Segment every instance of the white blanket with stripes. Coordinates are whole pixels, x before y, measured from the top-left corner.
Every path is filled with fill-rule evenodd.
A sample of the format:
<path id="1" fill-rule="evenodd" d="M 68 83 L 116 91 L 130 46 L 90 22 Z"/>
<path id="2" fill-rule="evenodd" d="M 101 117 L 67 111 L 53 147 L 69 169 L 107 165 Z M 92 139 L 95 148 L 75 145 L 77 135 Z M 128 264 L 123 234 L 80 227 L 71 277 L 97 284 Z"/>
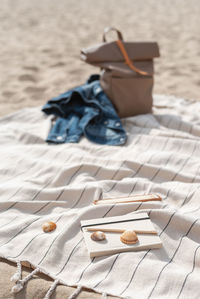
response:
<path id="1" fill-rule="evenodd" d="M 47 274 L 60 283 L 72 286 L 84 286 L 101 293 L 111 294 L 124 298 L 200 298 L 200 144 L 200 103 L 157 94 L 154 98 L 154 113 L 125 119 L 123 123 L 128 133 L 128 143 L 124 146 L 105 146 L 94 144 L 84 138 L 77 144 L 48 145 L 45 141 L 50 125 L 50 119 L 40 111 L 40 107 L 25 109 L 0 119 L 0 256 L 12 261 L 28 261 L 34 267 Z M 142 212 L 148 213 L 163 242 L 163 249 L 124 253 L 90 259 L 80 229 L 80 220 L 114 216 Z M 96 199 L 124 196 L 154 192 L 163 198 L 163 202 L 132 203 L 115 205 L 95 206 L 91 204 Z M 51 233 L 44 233 L 41 228 L 43 223 L 49 220 L 57 223 L 57 229 Z"/>

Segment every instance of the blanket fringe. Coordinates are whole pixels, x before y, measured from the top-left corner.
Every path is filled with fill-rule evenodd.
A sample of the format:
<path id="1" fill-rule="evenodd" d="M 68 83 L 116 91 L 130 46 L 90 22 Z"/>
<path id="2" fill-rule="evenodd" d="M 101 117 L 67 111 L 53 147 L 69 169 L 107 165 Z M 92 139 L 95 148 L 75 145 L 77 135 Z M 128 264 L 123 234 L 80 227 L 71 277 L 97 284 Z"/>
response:
<path id="1" fill-rule="evenodd" d="M 21 280 L 22 274 L 22 266 L 20 261 L 18 261 L 17 264 L 17 269 L 16 273 L 12 276 L 10 280 L 16 283 L 17 282 L 20 280 Z"/>
<path id="2" fill-rule="evenodd" d="M 53 293 L 56 288 L 58 283 L 59 283 L 59 280 L 55 280 L 49 289 L 44 298 L 45 299 L 49 299 Z"/>
<path id="3" fill-rule="evenodd" d="M 11 292 L 13 293 L 17 293 L 20 292 L 23 288 L 26 282 L 28 282 L 33 276 L 39 272 L 40 272 L 40 269 L 38 268 L 35 269 L 30 273 L 23 279 L 21 279 L 22 277 L 22 265 L 20 261 L 18 261 L 17 264 L 17 269 L 16 273 L 12 276 L 10 280 L 14 282 L 15 282 L 15 287 L 14 285 Z M 51 296 L 55 290 L 60 280 L 56 279 L 48 290 L 44 298 L 45 299 L 50 299 Z M 83 287 L 80 284 L 73 293 L 67 298 L 70 299 L 76 299 L 82 290 Z M 102 293 L 102 299 L 107 299 L 107 293 L 103 292 L 105 293 Z"/>
<path id="4" fill-rule="evenodd" d="M 19 279 L 16 283 L 16 285 L 12 288 L 11 292 L 13 293 L 17 293 L 22 290 L 26 282 L 30 280 L 33 276 L 39 272 L 41 271 L 39 270 L 41 269 L 37 268 L 34 270 L 28 275 L 23 279 Z M 19 273 L 18 271 L 17 273 Z"/>
<path id="5" fill-rule="evenodd" d="M 68 297 L 68 299 L 73 299 L 77 298 L 77 297 L 80 293 L 82 289 L 82 287 L 83 286 L 79 285 L 73 294 Z"/>

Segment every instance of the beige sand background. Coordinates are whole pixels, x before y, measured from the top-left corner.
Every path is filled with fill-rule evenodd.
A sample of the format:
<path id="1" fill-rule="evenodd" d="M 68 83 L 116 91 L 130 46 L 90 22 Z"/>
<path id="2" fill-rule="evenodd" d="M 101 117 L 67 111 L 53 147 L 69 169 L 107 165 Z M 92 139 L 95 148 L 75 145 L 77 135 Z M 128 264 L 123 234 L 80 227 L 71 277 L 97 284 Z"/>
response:
<path id="1" fill-rule="evenodd" d="M 158 41 L 160 48 L 161 58 L 155 60 L 156 75 L 154 93 L 172 94 L 186 98 L 200 99 L 200 0 L 194 0 L 145 0 L 141 1 L 131 0 L 84 0 L 80 1 L 68 0 L 12 0 L 1 0 L 0 13 L 0 114 L 3 115 L 24 107 L 35 106 L 43 104 L 50 98 L 76 85 L 84 83 L 89 74 L 100 71 L 99 70 L 80 61 L 79 57 L 80 49 L 101 42 L 104 27 L 112 25 L 120 29 L 123 33 L 126 40 L 133 41 Z"/>
<path id="2" fill-rule="evenodd" d="M 154 93 L 171 94 L 189 99 L 200 100 L 200 0 L 144 0 L 140 1 L 132 0 L 84 0 L 80 1 L 68 0 L 1 0 L 0 7 L 0 115 L 5 115 L 22 108 L 43 105 L 50 98 L 74 86 L 84 83 L 89 75 L 99 70 L 84 63 L 79 59 L 80 49 L 101 42 L 103 29 L 108 26 L 115 26 L 122 31 L 125 40 L 134 41 L 158 41 L 160 48 L 161 57 L 155 60 L 155 82 Z M 13 284 L 8 281 L 15 270 L 15 266 L 2 260 L 0 264 L 0 299 L 15 298 L 31 298 L 38 299 L 43 297 L 52 281 L 36 278 L 29 282 L 24 291 L 15 296 L 10 294 L 10 289 Z M 53 298 L 66 298 L 72 292 L 70 288 L 59 286 Z M 79 298 L 100 298 L 100 296 L 83 292 Z"/>

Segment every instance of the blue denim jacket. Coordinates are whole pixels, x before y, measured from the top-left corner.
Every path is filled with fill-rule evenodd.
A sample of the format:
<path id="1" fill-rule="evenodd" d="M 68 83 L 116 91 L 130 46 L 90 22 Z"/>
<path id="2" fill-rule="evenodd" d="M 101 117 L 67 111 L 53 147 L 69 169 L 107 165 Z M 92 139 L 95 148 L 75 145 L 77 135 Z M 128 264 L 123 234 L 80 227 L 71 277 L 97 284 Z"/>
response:
<path id="1" fill-rule="evenodd" d="M 58 117 L 55 122 L 50 131 L 46 141 L 50 143 L 58 143 L 78 142 L 83 134 L 91 141 L 99 144 L 116 145 L 120 145 L 125 143 L 127 138 L 126 133 L 118 116 L 112 104 L 100 86 L 99 77 L 98 75 L 92 75 L 85 84 L 70 90 L 50 100 L 43 106 L 42 111 L 49 115 L 52 114 Z"/>

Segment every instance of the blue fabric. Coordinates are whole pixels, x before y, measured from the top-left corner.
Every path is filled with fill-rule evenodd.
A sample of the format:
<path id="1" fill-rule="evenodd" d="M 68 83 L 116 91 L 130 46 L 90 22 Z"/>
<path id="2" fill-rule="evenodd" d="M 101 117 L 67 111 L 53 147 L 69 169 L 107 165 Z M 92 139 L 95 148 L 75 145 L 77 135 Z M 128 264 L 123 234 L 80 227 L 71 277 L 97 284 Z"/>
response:
<path id="1" fill-rule="evenodd" d="M 85 84 L 70 90 L 50 100 L 43 106 L 42 111 L 49 115 L 50 114 L 57 116 L 56 120 L 50 131 L 46 141 L 50 143 L 54 143 L 59 144 L 59 143 L 78 142 L 83 134 L 91 141 L 99 144 L 116 145 L 120 145 L 125 143 L 127 138 L 126 133 L 118 116 L 112 104 L 104 92 L 100 84 L 98 75 L 92 75 Z"/>

